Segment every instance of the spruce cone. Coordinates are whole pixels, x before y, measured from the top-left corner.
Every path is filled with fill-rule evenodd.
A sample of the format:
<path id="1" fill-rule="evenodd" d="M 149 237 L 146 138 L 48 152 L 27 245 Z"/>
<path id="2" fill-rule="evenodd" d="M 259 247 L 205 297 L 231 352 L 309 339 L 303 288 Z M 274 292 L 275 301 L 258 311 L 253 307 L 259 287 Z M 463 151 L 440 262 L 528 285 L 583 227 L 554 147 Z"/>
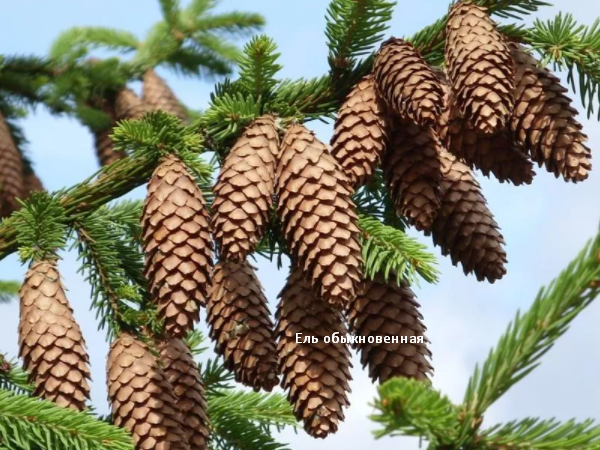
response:
<path id="1" fill-rule="evenodd" d="M 435 73 L 423 59 L 413 45 L 401 39 L 392 38 L 383 43 L 375 59 L 374 66 L 374 72 L 379 91 L 388 104 L 401 118 L 410 120 L 422 126 L 435 126 L 442 111 L 443 101 L 443 91 L 440 83 Z"/>
<path id="2" fill-rule="evenodd" d="M 277 328 L 279 363 L 283 377 L 282 384 L 283 388 L 288 390 L 288 398 L 294 406 L 294 412 L 298 420 L 303 421 L 306 432 L 316 438 L 325 438 L 328 434 L 337 432 L 338 423 L 344 420 L 343 408 L 349 405 L 348 398 L 351 362 L 348 346 L 344 343 L 325 343 L 323 338 L 337 332 L 339 336 L 346 337 L 347 332 L 340 312 L 329 308 L 325 303 L 315 297 L 308 282 L 304 280 L 302 270 L 296 269 L 290 275 L 286 285 L 281 293 L 277 313 Z M 302 333 L 301 341 L 306 337 L 317 337 L 319 342 L 296 342 L 296 333 Z"/>
<path id="3" fill-rule="evenodd" d="M 131 432 L 137 450 L 190 450 L 183 429 L 183 424 L 176 397 L 173 392 L 173 386 L 167 381 L 167 376 L 146 344 L 130 334 L 122 333 L 111 345 L 107 363 L 107 379 L 109 398 L 114 424 Z"/>
<path id="4" fill-rule="evenodd" d="M 289 248 L 298 265 L 306 274 L 317 295 L 333 306 L 342 307 L 356 296 L 358 287 L 362 277 L 360 269 L 362 262 L 356 211 L 351 198 L 352 191 L 344 175 L 324 144 L 302 125 L 294 125 L 289 128 L 285 136 L 277 169 L 276 193 L 279 199 L 278 213 Z"/>
<path id="5" fill-rule="evenodd" d="M 560 85 L 560 80 L 547 69 L 540 66 L 538 61 L 521 47 L 514 45 L 511 51 L 516 64 L 516 81 L 517 87 L 515 92 L 516 104 L 511 121 L 511 127 L 517 140 L 529 151 L 533 160 L 557 176 L 562 175 L 566 181 L 578 182 L 586 179 L 591 168 L 591 151 L 585 144 L 587 136 L 581 132 L 582 126 L 575 118 L 578 113 L 571 105 L 571 99 L 565 95 L 567 89 Z"/>
<path id="6" fill-rule="evenodd" d="M 207 450 L 210 437 L 209 428 L 209 420 L 207 414 L 208 407 L 205 398 L 205 390 L 199 369 L 188 347 L 183 340 L 176 338 L 167 338 L 159 343 L 160 358 L 164 366 L 164 372 L 168 381 L 173 387 L 173 392 L 182 415 L 182 429 L 190 446 L 190 450 Z"/>
<path id="7" fill-rule="evenodd" d="M 38 261 L 31 264 L 19 293 L 20 299 L 19 354 L 23 360 L 25 369 L 29 372 L 30 380 L 35 386 L 34 395 L 52 401 L 58 405 L 80 411 L 86 409 L 85 401 L 89 398 L 90 389 L 88 383 L 90 376 L 89 361 L 81 331 L 73 316 L 73 312 L 68 302 L 54 261 Z"/>
<path id="8" fill-rule="evenodd" d="M 334 134 L 331 141 L 331 153 L 338 162 L 354 188 L 364 185 L 381 161 L 381 157 L 387 144 L 389 129 L 388 119 L 385 106 L 376 89 L 374 75 L 367 75 L 356 84 L 339 110 L 336 120 Z"/>
<path id="9" fill-rule="evenodd" d="M 23 197 L 23 179 L 22 175 L 23 167 L 21 154 L 16 146 L 7 123 L 3 115 L 0 112 L 0 217 L 7 217 L 15 211 L 19 209 L 20 205 L 16 200 Z"/>
<path id="10" fill-rule="evenodd" d="M 141 119 L 147 112 L 151 111 L 151 107 L 143 100 L 138 97 L 133 91 L 127 88 L 123 88 L 116 94 L 115 103 L 115 113 L 117 120 L 130 119 Z"/>
<path id="11" fill-rule="evenodd" d="M 402 121 L 401 125 L 394 131 L 390 148 L 385 158 L 384 171 L 389 192 L 398 214 L 407 218 L 410 223 L 420 230 L 429 230 L 440 206 L 442 191 L 441 155 L 444 150 L 439 138 L 432 128 L 423 128 L 409 121 Z"/>
<path id="12" fill-rule="evenodd" d="M 263 116 L 252 123 L 239 138 L 225 159 L 219 178 L 214 188 L 215 198 L 213 205 L 213 220 L 214 236 L 219 246 L 221 258 L 239 262 L 245 261 L 247 255 L 253 251 L 262 237 L 268 222 L 274 189 L 275 167 L 279 144 L 279 139 L 272 116 Z"/>
<path id="13" fill-rule="evenodd" d="M 144 246 L 146 261 L 145 273 L 153 299 L 158 304 L 158 316 L 165 321 L 166 332 L 173 337 L 182 337 L 193 328 L 193 323 L 199 319 L 199 306 L 205 303 L 212 265 L 212 242 L 210 232 L 210 219 L 201 191 L 183 163 L 175 156 L 167 155 L 155 170 L 149 183 L 142 219 Z"/>
<path id="14" fill-rule="evenodd" d="M 240 263 L 222 260 L 215 267 L 207 309 L 207 315 L 211 338 L 216 342 L 216 351 L 224 357 L 226 367 L 234 372 L 236 380 L 256 390 L 263 389 L 269 392 L 278 383 L 276 345 L 274 338 L 273 325 L 268 308 L 268 302 L 264 295 L 262 287 L 252 267 L 246 262 Z"/>
<path id="15" fill-rule="evenodd" d="M 461 1 L 452 7 L 446 28 L 446 65 L 460 111 L 470 127 L 485 134 L 491 134 L 504 128 L 507 124 L 514 105 L 514 65 L 508 48 L 503 37 L 497 30 L 486 9 L 467 1 Z"/>
<path id="16" fill-rule="evenodd" d="M 162 110 L 175 116 L 185 123 L 187 120 L 187 114 L 185 109 L 167 84 L 164 79 L 157 75 L 153 69 L 148 69 L 143 76 L 143 87 L 142 98 L 146 103 L 156 110 Z"/>
<path id="17" fill-rule="evenodd" d="M 461 262 L 465 274 L 473 272 L 479 281 L 486 279 L 492 283 L 496 280 L 502 278 L 506 271 L 504 265 L 507 261 L 505 252 L 502 247 L 504 240 L 481 192 L 480 187 L 468 167 L 448 152 L 444 152 L 442 169 L 443 177 L 442 187 L 444 194 L 442 198 L 441 207 L 431 229 L 434 243 L 441 247 L 443 255 L 450 255 L 454 266 Z"/>
<path id="18" fill-rule="evenodd" d="M 358 343 L 354 345 L 360 352 L 362 366 L 369 366 L 369 375 L 373 380 L 383 383 L 393 377 L 407 377 L 425 381 L 433 370 L 427 358 L 432 356 L 427 347 L 428 341 L 425 336 L 426 327 L 422 323 L 422 316 L 418 310 L 419 306 L 409 286 L 404 281 L 399 285 L 393 280 L 386 282 L 382 276 L 377 276 L 376 281 L 367 280 L 357 299 L 347 308 L 347 316 L 350 329 L 356 336 L 372 337 L 382 336 L 399 337 L 399 343 Z M 424 343 L 410 343 L 410 337 L 424 337 Z M 400 342 L 401 337 L 408 337 L 409 343 Z"/>

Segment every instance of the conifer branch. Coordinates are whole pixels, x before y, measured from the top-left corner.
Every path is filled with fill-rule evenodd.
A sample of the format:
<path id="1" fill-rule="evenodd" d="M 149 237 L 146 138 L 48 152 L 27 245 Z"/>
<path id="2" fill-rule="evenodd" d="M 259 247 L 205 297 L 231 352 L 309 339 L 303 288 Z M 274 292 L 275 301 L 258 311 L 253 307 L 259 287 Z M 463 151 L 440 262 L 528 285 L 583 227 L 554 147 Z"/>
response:
<path id="1" fill-rule="evenodd" d="M 50 50 L 50 58 L 57 61 L 64 62 L 77 58 L 81 58 L 87 55 L 91 49 L 102 47 L 125 53 L 136 50 L 140 44 L 137 38 L 132 34 L 126 31 L 102 27 L 73 27 L 61 33 L 53 43 Z"/>
<path id="2" fill-rule="evenodd" d="M 277 81 L 274 77 L 281 68 L 276 62 L 280 54 L 276 53 L 277 47 L 273 40 L 265 35 L 253 37 L 244 48 L 243 55 L 238 61 L 240 76 L 240 84 L 243 89 L 257 98 L 261 97 L 268 98 Z"/>
<path id="3" fill-rule="evenodd" d="M 0 354 L 0 390 L 11 391 L 18 394 L 27 394 L 33 392 L 33 386 L 28 383 L 28 374 L 12 361 L 7 360 L 3 354 Z"/>
<path id="4" fill-rule="evenodd" d="M 10 281 L 0 280 L 0 304 L 10 302 L 13 298 L 17 296 L 21 284 L 16 281 Z"/>

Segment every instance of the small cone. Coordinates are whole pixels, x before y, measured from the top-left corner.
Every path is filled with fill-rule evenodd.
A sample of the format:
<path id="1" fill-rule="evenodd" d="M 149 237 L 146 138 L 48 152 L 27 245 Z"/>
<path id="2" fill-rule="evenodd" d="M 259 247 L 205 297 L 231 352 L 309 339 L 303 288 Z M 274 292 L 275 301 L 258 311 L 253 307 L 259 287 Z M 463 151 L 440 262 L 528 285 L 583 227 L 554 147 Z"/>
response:
<path id="1" fill-rule="evenodd" d="M 364 184 L 381 162 L 381 156 L 386 148 L 389 132 L 388 119 L 385 106 L 376 89 L 374 76 L 370 74 L 361 79 L 354 87 L 339 110 L 331 143 L 331 154 L 338 162 L 349 180 L 351 186 L 356 189 Z"/>
<path id="2" fill-rule="evenodd" d="M 409 121 L 402 121 L 394 132 L 389 150 L 386 156 L 384 166 L 384 172 L 389 192 L 398 214 L 407 218 L 410 223 L 420 230 L 429 230 L 440 206 L 442 191 L 441 154 L 444 150 L 438 137 L 432 128 L 419 126 Z"/>
<path id="3" fill-rule="evenodd" d="M 19 355 L 23 360 L 25 369 L 29 372 L 30 380 L 35 386 L 34 395 L 51 401 L 60 406 L 80 411 L 86 409 L 85 401 L 89 398 L 90 389 L 88 383 L 90 378 L 89 361 L 81 331 L 73 316 L 73 312 L 68 302 L 54 261 L 38 261 L 31 265 L 26 275 L 25 280 L 19 292 L 20 302 Z"/>
<path id="4" fill-rule="evenodd" d="M 279 144 L 279 139 L 272 116 L 263 116 L 252 123 L 239 138 L 226 158 L 214 189 L 215 199 L 212 207 L 214 235 L 220 249 L 221 258 L 239 262 L 245 261 L 248 254 L 252 252 L 262 237 L 269 220 L 269 213 L 274 192 L 275 167 Z"/>
<path id="5" fill-rule="evenodd" d="M 132 119 L 141 119 L 146 113 L 151 111 L 152 109 L 145 101 L 141 99 L 131 90 L 127 88 L 123 88 L 117 93 L 115 99 L 115 115 L 117 120 Z"/>
<path id="6" fill-rule="evenodd" d="M 446 28 L 446 64 L 458 107 L 470 128 L 485 134 L 491 134 L 500 130 L 507 125 L 514 105 L 514 65 L 508 48 L 503 37 L 497 30 L 486 9 L 467 1 L 462 1 L 455 4 L 450 11 Z"/>
<path id="7" fill-rule="evenodd" d="M 328 434 L 337 432 L 338 424 L 344 420 L 343 408 L 349 405 L 347 395 L 350 391 L 349 383 L 351 379 L 350 370 L 351 366 L 349 347 L 344 343 L 324 343 L 324 337 L 333 335 L 346 337 L 346 330 L 340 312 L 329 308 L 324 302 L 314 296 L 310 286 L 303 278 L 302 271 L 296 269 L 290 275 L 286 285 L 280 295 L 280 301 L 277 312 L 277 328 L 279 363 L 283 377 L 282 385 L 288 392 L 288 397 L 294 408 L 294 412 L 298 420 L 303 421 L 306 432 L 316 438 L 325 438 Z M 296 333 L 302 333 L 301 341 L 306 337 L 317 337 L 319 342 L 296 342 Z"/>
<path id="8" fill-rule="evenodd" d="M 216 342 L 216 351 L 224 357 L 226 367 L 234 372 L 236 380 L 256 390 L 263 389 L 270 392 L 278 383 L 276 346 L 274 338 L 273 325 L 268 308 L 268 302 L 264 295 L 262 287 L 252 267 L 246 262 L 240 263 L 221 260 L 215 268 L 207 309 L 208 323 L 210 327 L 210 336 Z"/>
<path id="9" fill-rule="evenodd" d="M 351 198 L 352 190 L 346 178 L 324 144 L 302 125 L 293 125 L 288 129 L 282 145 L 277 172 L 276 192 L 279 199 L 277 212 L 283 226 L 283 231 L 291 253 L 320 298 L 332 305 L 342 307 L 355 297 L 362 277 L 360 269 L 362 262 L 356 211 Z"/>
<path id="10" fill-rule="evenodd" d="M 435 126 L 442 111 L 443 101 L 443 90 L 434 72 L 423 59 L 413 45 L 401 39 L 392 38 L 383 43 L 375 58 L 374 71 L 378 89 L 390 108 L 394 110 L 401 118 L 410 120 L 422 126 Z"/>
<path id="11" fill-rule="evenodd" d="M 164 371 L 160 367 L 157 360 L 145 343 L 130 334 L 122 333 L 111 345 L 107 362 L 107 382 L 113 422 L 131 433 L 137 450 L 190 450 L 183 429 L 183 424 L 176 397 Z"/>
<path id="12" fill-rule="evenodd" d="M 21 155 L 15 144 L 5 118 L 0 112 L 0 217 L 7 217 L 21 207 L 17 200 L 23 197 L 23 167 Z"/>
<path id="13" fill-rule="evenodd" d="M 512 46 L 512 55 L 516 64 L 516 104 L 511 121 L 511 127 L 516 139 L 529 151 L 533 160 L 556 176 L 562 175 L 566 181 L 578 182 L 586 179 L 591 169 L 591 151 L 585 144 L 587 136 L 581 132 L 582 126 L 575 118 L 578 113 L 571 105 L 571 99 L 565 95 L 567 89 L 560 85 L 560 80 L 544 67 L 522 47 L 516 45 Z"/>
<path id="14" fill-rule="evenodd" d="M 507 261 L 505 252 L 502 247 L 504 240 L 500 233 L 499 228 L 487 206 L 479 185 L 468 167 L 449 153 L 445 151 L 443 161 L 442 172 L 444 178 L 442 184 L 444 194 L 442 198 L 441 207 L 432 227 L 432 233 L 434 244 L 440 246 L 443 255 L 450 255 L 454 265 L 461 263 L 465 274 L 474 273 L 479 281 L 486 279 L 492 283 L 496 280 L 501 279 L 506 272 L 504 265 Z"/>
<path id="15" fill-rule="evenodd" d="M 168 335 L 174 337 L 182 337 L 193 328 L 193 324 L 199 319 L 199 306 L 205 303 L 212 265 L 212 241 L 210 233 L 210 219 L 202 193 L 182 161 L 172 155 L 167 155 L 155 170 L 148 186 L 148 192 L 145 200 L 142 220 L 144 247 L 146 258 L 145 273 L 152 297 L 158 306 L 158 316 L 165 321 L 165 328 Z"/>
<path id="16" fill-rule="evenodd" d="M 173 392 L 182 415 L 182 429 L 190 446 L 190 450 L 208 450 L 208 443 L 210 438 L 209 427 L 209 419 L 207 415 L 208 406 L 206 402 L 204 385 L 198 368 L 188 347 L 183 340 L 176 338 L 167 338 L 159 343 L 160 359 L 164 367 L 164 372 L 168 381 L 173 387 Z"/>
<path id="17" fill-rule="evenodd" d="M 347 309 L 347 315 L 350 331 L 357 336 L 365 336 L 365 342 L 354 345 L 360 351 L 362 367 L 368 366 L 370 376 L 374 382 L 383 383 L 393 377 L 405 377 L 426 380 L 433 369 L 428 360 L 432 356 L 427 347 L 428 340 L 425 336 L 426 329 L 422 322 L 423 316 L 418 312 L 419 305 L 407 283 L 403 282 L 399 285 L 393 280 L 386 282 L 381 275 L 375 281 L 367 280 L 358 297 Z M 398 338 L 398 342 L 368 343 L 367 338 L 371 336 L 372 338 L 390 336 L 390 340 Z M 411 337 L 423 337 L 423 343 L 410 342 Z M 409 342 L 401 343 L 402 336 L 408 338 Z"/>
<path id="18" fill-rule="evenodd" d="M 148 69 L 143 76 L 143 89 L 142 96 L 143 100 L 155 110 L 162 110 L 177 117 L 183 122 L 187 122 L 187 114 L 185 109 L 167 84 L 164 79 L 157 75 L 153 69 Z"/>

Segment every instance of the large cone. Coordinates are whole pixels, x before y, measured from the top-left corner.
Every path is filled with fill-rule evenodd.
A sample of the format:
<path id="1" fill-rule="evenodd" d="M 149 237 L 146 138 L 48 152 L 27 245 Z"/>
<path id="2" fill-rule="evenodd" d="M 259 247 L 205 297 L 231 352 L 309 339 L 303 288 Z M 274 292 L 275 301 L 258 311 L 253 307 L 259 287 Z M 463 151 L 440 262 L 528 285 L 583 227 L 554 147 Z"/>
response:
<path id="1" fill-rule="evenodd" d="M 207 309 L 208 323 L 210 327 L 210 336 L 216 342 L 216 351 L 224 357 L 226 367 L 234 372 L 236 380 L 256 390 L 263 389 L 269 391 L 278 383 L 276 347 L 272 322 L 262 287 L 252 267 L 247 262 L 239 263 L 221 260 L 215 268 Z"/>
<path id="2" fill-rule="evenodd" d="M 507 261 L 505 252 L 502 247 L 504 240 L 500 233 L 499 228 L 487 206 L 479 185 L 468 167 L 449 153 L 445 151 L 442 166 L 443 180 L 442 185 L 444 193 L 440 209 L 432 227 L 433 242 L 440 246 L 444 255 L 450 255 L 454 265 L 461 263 L 465 274 L 474 273 L 479 281 L 486 279 L 491 283 L 503 277 L 506 272 L 504 265 Z"/>
<path id="3" fill-rule="evenodd" d="M 376 89 L 374 75 L 367 75 L 356 84 L 339 110 L 331 143 L 331 153 L 338 162 L 354 188 L 364 185 L 381 161 L 381 156 L 386 148 L 389 132 L 388 119 L 385 106 Z"/>
<path id="4" fill-rule="evenodd" d="M 386 282 L 381 275 L 375 281 L 367 280 L 358 297 L 347 309 L 347 315 L 350 331 L 357 336 L 364 336 L 365 342 L 358 342 L 354 345 L 360 352 L 363 367 L 368 366 L 371 379 L 383 383 L 393 377 L 405 377 L 426 380 L 433 369 L 428 360 L 432 356 L 427 347 L 428 340 L 425 336 L 426 329 L 422 322 L 422 315 L 418 312 L 419 305 L 408 285 L 404 281 L 399 285 L 393 280 Z M 368 338 L 384 337 L 389 336 L 390 340 L 398 338 L 398 342 L 369 343 Z M 422 343 L 410 342 L 410 338 L 424 338 Z M 407 340 L 406 344 L 401 341 L 404 336 Z"/>
<path id="5" fill-rule="evenodd" d="M 146 102 L 141 99 L 131 90 L 127 88 L 123 88 L 117 93 L 115 99 L 115 113 L 117 120 L 132 119 L 141 119 L 146 113 L 151 111 L 153 109 Z"/>
<path id="6" fill-rule="evenodd" d="M 148 346 L 140 340 L 130 334 L 122 333 L 111 345 L 107 363 L 107 380 L 113 423 L 131 432 L 137 450 L 190 450 L 183 428 L 183 424 L 177 400 L 173 391 L 173 387 L 168 381 L 166 375 Z"/>
<path id="7" fill-rule="evenodd" d="M 167 155 L 155 170 L 149 184 L 142 217 L 144 248 L 146 259 L 146 267 L 145 272 L 153 299 L 158 304 L 158 316 L 165 321 L 166 332 L 172 337 L 182 337 L 193 328 L 193 324 L 199 319 L 199 306 L 205 303 L 212 265 L 212 241 L 210 233 L 210 219 L 202 193 L 182 161 L 172 155 Z"/>
<path id="8" fill-rule="evenodd" d="M 426 230 L 430 229 L 440 207 L 442 188 L 441 155 L 444 150 L 439 138 L 433 129 L 429 127 L 421 127 L 409 121 L 402 121 L 400 125 L 395 129 L 390 146 L 384 162 L 384 172 L 389 191 L 393 202 L 399 215 L 404 217 L 419 230 Z"/>
<path id="9" fill-rule="evenodd" d="M 408 119 L 423 126 L 432 126 L 437 123 L 443 107 L 443 91 L 440 83 L 434 72 L 422 58 L 413 45 L 401 39 L 392 38 L 383 43 L 375 59 L 374 66 L 374 72 L 379 90 L 389 106 L 403 119 Z"/>
<path id="10" fill-rule="evenodd" d="M 582 126 L 575 118 L 578 113 L 571 105 L 571 99 L 565 95 L 567 89 L 560 85 L 560 80 L 545 68 L 540 66 L 538 61 L 521 47 L 514 45 L 511 51 L 516 64 L 516 104 L 510 125 L 516 138 L 530 153 L 533 160 L 557 176 L 562 175 L 565 180 L 576 182 L 585 180 L 591 168 L 591 151 L 585 144 L 587 136 L 581 132 Z"/>
<path id="11" fill-rule="evenodd" d="M 0 217 L 6 217 L 21 207 L 17 200 L 23 196 L 23 165 L 21 155 L 14 142 L 9 128 L 4 117 L 0 114 Z"/>
<path id="12" fill-rule="evenodd" d="M 277 172 L 276 192 L 279 199 L 278 213 L 291 254 L 305 274 L 318 295 L 329 304 L 342 307 L 355 297 L 362 277 L 360 269 L 362 262 L 355 206 L 351 198 L 352 190 L 346 178 L 324 144 L 302 125 L 293 125 L 288 129 L 283 142 Z"/>
<path id="13" fill-rule="evenodd" d="M 207 450 L 210 436 L 209 429 L 210 424 L 207 414 L 207 406 L 204 386 L 198 366 L 185 342 L 178 338 L 167 338 L 159 343 L 160 358 L 167 380 L 173 387 L 173 392 L 176 398 L 182 418 L 182 427 L 191 450 Z"/>
<path id="14" fill-rule="evenodd" d="M 26 275 L 25 280 L 19 292 L 20 300 L 19 354 L 30 376 L 30 380 L 35 386 L 34 395 L 52 401 L 60 406 L 82 411 L 86 408 L 85 402 L 89 397 L 90 389 L 88 383 L 90 376 L 89 361 L 81 331 L 73 316 L 73 312 L 68 302 L 54 261 L 39 261 L 32 264 Z"/>
<path id="15" fill-rule="evenodd" d="M 343 408 L 349 405 L 347 395 L 350 390 L 350 353 L 346 343 L 324 342 L 325 336 L 331 338 L 334 333 L 345 338 L 347 332 L 340 312 L 332 309 L 314 295 L 309 284 L 304 280 L 302 271 L 296 269 L 290 275 L 287 283 L 280 295 L 280 301 L 277 312 L 277 327 L 279 362 L 283 378 L 282 385 L 288 392 L 288 397 L 294 406 L 294 412 L 298 420 L 303 421 L 306 432 L 315 438 L 325 438 L 328 434 L 337 432 L 338 424 L 344 420 Z M 312 337 L 318 338 L 318 342 L 312 342 Z M 302 333 L 298 342 L 297 333 Z"/>
<path id="16" fill-rule="evenodd" d="M 486 9 L 467 1 L 461 1 L 453 6 L 450 12 L 446 29 L 446 64 L 449 76 L 461 114 L 471 128 L 486 134 L 497 132 L 507 125 L 514 105 L 514 65 L 508 48 L 503 37 L 497 30 Z"/>
<path id="17" fill-rule="evenodd" d="M 276 159 L 279 146 L 279 139 L 272 116 L 263 116 L 252 123 L 239 138 L 225 159 L 220 175 L 214 188 L 215 198 L 213 205 L 213 220 L 214 236 L 220 248 L 220 257 L 239 262 L 245 261 L 247 255 L 253 251 L 262 237 L 268 222 L 274 189 Z"/>
<path id="18" fill-rule="evenodd" d="M 143 77 L 143 89 L 142 96 L 143 100 L 155 110 L 162 110 L 177 117 L 183 122 L 187 122 L 187 115 L 185 109 L 165 81 L 153 70 L 149 69 L 145 73 Z"/>

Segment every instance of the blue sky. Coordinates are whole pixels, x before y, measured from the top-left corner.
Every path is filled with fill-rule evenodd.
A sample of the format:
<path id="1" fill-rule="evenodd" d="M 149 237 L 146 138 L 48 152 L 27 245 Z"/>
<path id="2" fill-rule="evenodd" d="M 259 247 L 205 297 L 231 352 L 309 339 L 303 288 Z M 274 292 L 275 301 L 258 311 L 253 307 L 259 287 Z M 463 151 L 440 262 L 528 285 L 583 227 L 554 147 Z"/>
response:
<path id="1" fill-rule="evenodd" d="M 528 307 L 541 285 L 550 281 L 568 262 L 597 230 L 600 219 L 600 169 L 596 169 L 587 181 L 579 185 L 566 184 L 539 168 L 533 186 L 515 188 L 479 176 L 486 196 L 506 239 L 509 258 L 508 275 L 494 285 L 479 283 L 472 277 L 466 277 L 445 258 L 440 256 L 441 279 L 437 285 L 416 288 L 432 344 L 435 386 L 459 403 L 475 363 L 483 360 L 517 310 Z M 530 416 L 555 417 L 561 419 L 599 417 L 600 390 L 595 387 L 600 374 L 600 358 L 596 357 L 600 338 L 597 324 L 600 319 L 600 305 L 596 304 L 575 321 L 571 330 L 544 359 L 543 365 L 489 409 L 485 425 Z M 46 54 L 52 41 L 60 31 L 75 25 L 100 25 L 127 29 L 141 36 L 160 17 L 157 2 L 149 0 L 57 0 L 50 2 L 42 0 L 0 1 L 0 54 Z M 262 13 L 267 19 L 266 33 L 273 37 L 281 50 L 282 77 L 309 77 L 323 74 L 327 69 L 324 33 L 326 0 L 305 0 L 301 2 L 269 0 L 222 0 L 220 10 L 243 9 Z M 30 143 L 28 150 L 45 185 L 53 190 L 79 182 L 96 170 L 91 135 L 73 119 L 52 117 L 41 108 L 22 122 Z M 374 442 L 371 435 L 374 426 L 366 417 L 372 412 L 368 405 L 375 395 L 375 389 L 355 359 L 350 410 L 338 433 L 324 441 L 315 441 L 305 435 L 284 432 L 282 438 L 296 448 L 324 449 L 329 448 L 361 449 L 368 445 L 377 449 L 418 448 L 417 440 L 389 438 Z M 60 267 L 77 319 L 82 326 L 92 358 L 93 400 L 100 411 L 106 411 L 104 368 L 107 346 L 102 332 L 98 332 L 93 312 L 89 311 L 89 287 L 77 272 L 78 264 L 74 254 L 65 254 Z M 411 34 L 444 14 L 449 3 L 445 0 L 428 0 L 424 2 L 399 2 L 388 34 L 399 36 Z M 192 108 L 205 109 L 212 84 L 206 80 L 179 78 L 172 73 L 161 71 L 181 99 Z M 556 7 L 544 9 L 538 17 L 549 18 L 560 10 L 571 11 L 580 22 L 589 23 L 600 14 L 600 3 L 587 0 L 555 0 Z M 0 306 L 4 325 L 0 329 L 0 350 L 16 356 L 18 309 L 16 303 Z M 259 274 L 273 308 L 285 274 L 276 274 L 276 267 L 265 262 L 259 262 Z M 24 271 L 14 256 L 0 262 L 1 279 L 21 279 Z M 600 124 L 581 117 L 592 148 L 600 149 Z M 310 124 L 324 141 L 331 136 L 331 124 Z M 420 236 L 421 241 L 432 247 L 430 240 Z"/>

